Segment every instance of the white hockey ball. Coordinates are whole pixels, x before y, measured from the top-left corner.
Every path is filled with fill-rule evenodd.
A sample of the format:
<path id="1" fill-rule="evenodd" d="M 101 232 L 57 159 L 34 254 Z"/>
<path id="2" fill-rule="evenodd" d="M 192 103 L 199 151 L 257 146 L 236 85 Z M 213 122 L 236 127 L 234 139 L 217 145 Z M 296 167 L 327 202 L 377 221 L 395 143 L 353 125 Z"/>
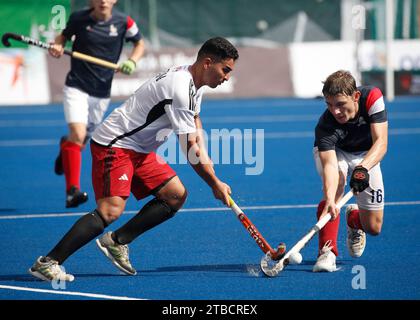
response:
<path id="1" fill-rule="evenodd" d="M 299 264 L 301 263 L 303 259 L 302 255 L 298 252 L 295 252 L 291 254 L 290 255 L 288 259 L 289 259 L 289 264 Z"/>

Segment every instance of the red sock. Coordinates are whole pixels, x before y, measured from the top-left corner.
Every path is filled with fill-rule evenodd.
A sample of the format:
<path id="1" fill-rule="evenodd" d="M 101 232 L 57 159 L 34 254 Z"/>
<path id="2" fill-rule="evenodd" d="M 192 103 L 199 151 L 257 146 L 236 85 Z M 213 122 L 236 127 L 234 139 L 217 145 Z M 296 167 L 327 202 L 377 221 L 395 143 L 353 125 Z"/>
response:
<path id="1" fill-rule="evenodd" d="M 351 228 L 355 229 L 359 229 L 363 230 L 363 228 L 360 220 L 359 211 L 358 209 L 354 209 L 356 210 L 352 210 L 348 216 L 347 221 L 347 225 Z"/>
<path id="2" fill-rule="evenodd" d="M 73 186 L 80 188 L 80 183 L 81 161 L 81 153 L 82 147 L 75 143 L 69 141 L 65 141 L 61 146 L 63 168 L 66 181 L 66 192 Z"/>
<path id="3" fill-rule="evenodd" d="M 337 239 L 339 227 L 340 220 L 340 216 L 337 216 L 336 220 L 330 221 L 320 230 L 319 235 L 319 250 L 321 250 L 326 242 L 331 239 L 331 246 L 333 247 L 332 252 L 338 257 Z M 325 200 L 323 200 L 319 203 L 317 211 L 317 218 L 319 219 L 320 216 L 325 206 Z"/>

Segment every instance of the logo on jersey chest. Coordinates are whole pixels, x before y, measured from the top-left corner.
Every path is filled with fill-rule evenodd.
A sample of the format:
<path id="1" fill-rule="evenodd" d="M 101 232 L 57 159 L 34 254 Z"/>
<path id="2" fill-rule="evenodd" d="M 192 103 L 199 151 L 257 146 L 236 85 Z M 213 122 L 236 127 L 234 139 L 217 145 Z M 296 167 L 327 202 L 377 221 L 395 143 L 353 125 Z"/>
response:
<path id="1" fill-rule="evenodd" d="M 118 36 L 118 31 L 116 27 L 112 24 L 110 26 L 110 30 L 109 35 L 112 36 Z"/>
<path id="2" fill-rule="evenodd" d="M 117 27 L 115 27 L 112 23 L 109 28 L 109 32 L 108 34 L 113 37 L 118 36 L 118 31 Z M 89 25 L 87 26 L 86 27 L 86 31 L 92 31 L 95 29 L 91 28 L 93 27 Z M 106 32 L 105 29 L 104 31 Z"/>
<path id="3" fill-rule="evenodd" d="M 367 123 L 363 117 L 361 115 L 358 120 L 358 124 L 357 125 L 359 126 L 367 124 Z"/>

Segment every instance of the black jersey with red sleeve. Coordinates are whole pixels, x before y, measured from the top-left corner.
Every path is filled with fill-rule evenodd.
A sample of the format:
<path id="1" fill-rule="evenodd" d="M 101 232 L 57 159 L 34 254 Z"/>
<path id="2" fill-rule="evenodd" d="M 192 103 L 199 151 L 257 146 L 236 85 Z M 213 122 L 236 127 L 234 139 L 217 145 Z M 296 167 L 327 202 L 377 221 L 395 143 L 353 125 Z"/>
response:
<path id="1" fill-rule="evenodd" d="M 368 151 L 373 144 L 372 139 L 370 125 L 372 123 L 379 123 L 388 121 L 383 96 L 381 92 L 377 87 L 369 86 L 362 86 L 357 89 L 362 93 L 359 102 L 359 109 L 355 118 L 344 124 L 338 123 L 328 109 L 322 114 L 315 129 L 315 141 L 314 146 L 318 147 L 319 151 L 335 150 L 336 147 L 348 152 L 357 152 Z"/>
<path id="2" fill-rule="evenodd" d="M 104 21 L 98 21 L 91 16 L 92 9 L 88 9 L 72 13 L 62 34 L 67 40 L 71 40 L 73 36 L 75 37 L 72 48 L 73 50 L 115 63 L 118 62 L 123 46 L 124 40 L 135 42 L 139 41 L 142 37 L 137 25 L 131 17 L 113 8 L 111 19 Z M 111 85 L 114 74 L 114 70 L 106 68 L 80 60 L 72 58 L 70 71 L 67 75 L 65 85 L 78 88 L 92 96 L 106 98 L 110 96 Z"/>

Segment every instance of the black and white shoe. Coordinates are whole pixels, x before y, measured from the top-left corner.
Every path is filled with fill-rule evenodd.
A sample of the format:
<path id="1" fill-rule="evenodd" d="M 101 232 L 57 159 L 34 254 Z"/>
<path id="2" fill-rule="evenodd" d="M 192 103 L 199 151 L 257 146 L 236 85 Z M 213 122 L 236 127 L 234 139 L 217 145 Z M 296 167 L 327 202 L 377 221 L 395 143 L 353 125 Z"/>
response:
<path id="1" fill-rule="evenodd" d="M 80 191 L 77 187 L 73 186 L 72 186 L 70 190 L 67 192 L 66 201 L 66 208 L 70 208 L 77 207 L 81 204 L 85 203 L 88 199 L 88 194 L 85 192 Z"/>

